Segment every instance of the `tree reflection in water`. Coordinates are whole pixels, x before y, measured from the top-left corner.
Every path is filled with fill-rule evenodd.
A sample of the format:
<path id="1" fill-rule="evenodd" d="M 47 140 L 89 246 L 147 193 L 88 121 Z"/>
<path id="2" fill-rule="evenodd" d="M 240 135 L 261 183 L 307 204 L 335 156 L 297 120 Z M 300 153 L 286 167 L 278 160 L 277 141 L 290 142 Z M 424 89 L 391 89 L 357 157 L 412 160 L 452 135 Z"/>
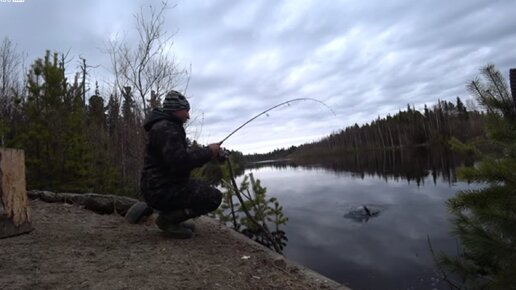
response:
<path id="1" fill-rule="evenodd" d="M 279 160 L 253 163 L 246 166 L 247 169 L 260 168 L 266 166 L 271 166 L 278 169 L 285 168 L 292 168 L 301 167 L 309 169 L 324 169 L 338 173 L 350 172 L 356 177 L 364 179 L 367 176 L 376 176 L 387 180 L 415 182 L 419 185 L 424 184 L 424 179 L 430 175 L 435 185 L 440 177 L 451 185 L 457 181 L 455 173 L 455 168 L 459 166 L 472 166 L 474 162 L 473 158 L 452 151 L 442 147 L 417 147 L 415 148 L 379 150 L 373 150 L 358 152 L 351 152 L 336 156 L 325 156 L 324 158 L 297 160 Z"/>

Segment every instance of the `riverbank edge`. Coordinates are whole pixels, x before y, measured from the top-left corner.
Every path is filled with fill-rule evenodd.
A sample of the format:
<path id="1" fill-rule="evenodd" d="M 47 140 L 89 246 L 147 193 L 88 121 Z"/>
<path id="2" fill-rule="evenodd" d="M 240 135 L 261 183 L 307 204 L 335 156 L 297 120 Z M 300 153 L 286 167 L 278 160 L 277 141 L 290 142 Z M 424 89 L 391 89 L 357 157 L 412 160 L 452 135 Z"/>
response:
<path id="1" fill-rule="evenodd" d="M 329 278 L 316 271 L 288 259 L 284 255 L 279 254 L 238 232 L 222 224 L 214 218 L 203 216 L 197 219 L 202 222 L 211 224 L 215 226 L 220 226 L 220 227 L 224 233 L 230 236 L 234 239 L 248 244 L 253 247 L 257 247 L 263 249 L 263 251 L 274 264 L 282 268 L 293 267 L 298 268 L 300 273 L 309 280 L 318 284 L 323 284 L 331 289 L 344 290 L 352 290 L 346 286 L 341 284 L 336 281 Z"/>
<path id="2" fill-rule="evenodd" d="M 99 214 L 112 214 L 125 215 L 130 206 L 139 201 L 137 199 L 121 196 L 90 193 L 81 194 L 73 193 L 57 193 L 41 190 L 30 190 L 26 192 L 31 200 L 39 199 L 39 200 L 50 203 L 65 203 L 84 208 Z M 281 268 L 294 267 L 300 270 L 297 272 L 309 281 L 319 284 L 325 285 L 328 289 L 351 290 L 351 289 L 311 269 L 292 261 L 236 231 L 226 226 L 215 219 L 207 216 L 203 216 L 196 219 L 196 222 L 207 224 L 221 229 L 218 234 L 230 236 L 230 238 L 249 245 L 253 247 L 262 249 L 267 258 L 276 266 Z M 232 243 L 228 243 L 227 247 L 231 247 Z"/>

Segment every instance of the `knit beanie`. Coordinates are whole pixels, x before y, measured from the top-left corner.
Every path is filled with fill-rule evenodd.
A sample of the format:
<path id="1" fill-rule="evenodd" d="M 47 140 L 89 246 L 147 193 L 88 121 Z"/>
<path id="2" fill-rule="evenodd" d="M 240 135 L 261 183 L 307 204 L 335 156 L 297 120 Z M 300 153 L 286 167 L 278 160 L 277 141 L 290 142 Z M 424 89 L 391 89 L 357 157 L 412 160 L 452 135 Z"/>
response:
<path id="1" fill-rule="evenodd" d="M 189 102 L 186 99 L 182 94 L 176 91 L 172 90 L 167 93 L 167 94 L 163 102 L 163 110 L 166 111 L 172 112 L 182 110 L 184 109 L 189 110 L 190 108 Z"/>

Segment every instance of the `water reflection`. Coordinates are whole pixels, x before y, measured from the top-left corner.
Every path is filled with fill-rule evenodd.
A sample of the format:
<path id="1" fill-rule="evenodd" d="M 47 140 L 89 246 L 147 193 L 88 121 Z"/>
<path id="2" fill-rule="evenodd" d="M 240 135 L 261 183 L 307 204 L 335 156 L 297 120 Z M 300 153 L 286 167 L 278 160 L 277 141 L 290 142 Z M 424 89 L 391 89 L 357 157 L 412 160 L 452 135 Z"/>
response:
<path id="1" fill-rule="evenodd" d="M 354 289 L 446 289 L 447 285 L 441 281 L 434 269 L 433 259 L 427 245 L 427 235 L 431 237 L 433 248 L 451 255 L 456 254 L 456 240 L 450 234 L 449 213 L 444 204 L 457 190 L 471 188 L 467 183 L 455 182 L 454 167 L 465 162 L 456 157 L 428 152 L 419 156 L 424 160 L 402 157 L 395 154 L 390 157 L 374 154 L 367 156 L 347 156 L 342 160 L 332 159 L 329 163 L 320 161 L 315 164 L 286 162 L 262 164 L 256 164 L 245 172 L 253 172 L 267 188 L 268 195 L 277 197 L 284 206 L 284 213 L 290 220 L 284 230 L 289 241 L 284 253 L 288 258 L 313 269 Z"/>
<path id="2" fill-rule="evenodd" d="M 404 180 L 408 182 L 414 182 L 418 185 L 424 184 L 427 176 L 431 176 L 432 184 L 437 184 L 439 177 L 450 185 L 457 181 L 455 173 L 455 168 L 462 166 L 469 166 L 473 165 L 474 160 L 470 157 L 455 153 L 445 148 L 435 147 L 433 148 L 423 147 L 409 149 L 373 150 L 360 153 L 351 153 L 334 156 L 319 157 L 316 159 L 292 160 L 276 160 L 253 163 L 247 166 L 248 169 L 255 169 L 263 167 L 286 168 L 292 169 L 300 167 L 304 169 L 316 169 L 320 168 L 338 173 L 343 172 L 352 172 L 353 176 L 363 179 L 367 176 L 380 177 L 387 181 L 391 180 L 398 181 Z"/>

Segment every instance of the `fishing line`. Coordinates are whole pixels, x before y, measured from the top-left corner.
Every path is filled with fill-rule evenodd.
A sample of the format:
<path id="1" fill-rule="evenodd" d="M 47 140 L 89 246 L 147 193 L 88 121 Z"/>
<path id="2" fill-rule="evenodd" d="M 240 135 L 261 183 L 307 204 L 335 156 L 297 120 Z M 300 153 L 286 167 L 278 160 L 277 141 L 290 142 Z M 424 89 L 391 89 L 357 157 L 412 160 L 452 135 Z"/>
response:
<path id="1" fill-rule="evenodd" d="M 254 120 L 263 115 L 268 113 L 268 112 L 277 108 L 284 105 L 290 105 L 290 103 L 300 101 L 313 101 L 317 102 L 321 104 L 329 110 L 336 116 L 335 112 L 325 103 L 319 100 L 312 98 L 296 98 L 278 104 L 271 107 L 253 117 L 244 123 L 234 130 L 223 139 L 219 143 L 220 146 L 224 142 L 231 136 L 245 126 Z"/>

